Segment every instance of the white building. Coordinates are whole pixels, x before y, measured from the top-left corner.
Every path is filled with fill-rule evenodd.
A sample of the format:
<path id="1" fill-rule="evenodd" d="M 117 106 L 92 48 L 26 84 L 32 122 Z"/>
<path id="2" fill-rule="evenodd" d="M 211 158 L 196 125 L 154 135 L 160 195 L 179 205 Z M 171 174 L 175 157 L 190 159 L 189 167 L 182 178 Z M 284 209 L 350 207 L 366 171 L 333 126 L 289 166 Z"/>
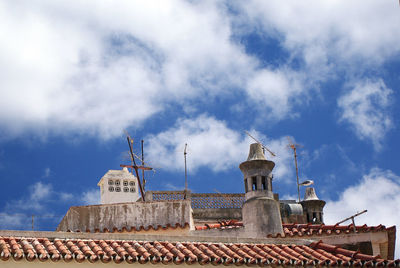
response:
<path id="1" fill-rule="evenodd" d="M 130 202 L 135 202 L 140 198 L 137 178 L 124 167 L 122 170 L 109 170 L 101 179 L 98 183 L 99 188 L 100 186 L 101 202 L 103 204 L 108 204 Z"/>

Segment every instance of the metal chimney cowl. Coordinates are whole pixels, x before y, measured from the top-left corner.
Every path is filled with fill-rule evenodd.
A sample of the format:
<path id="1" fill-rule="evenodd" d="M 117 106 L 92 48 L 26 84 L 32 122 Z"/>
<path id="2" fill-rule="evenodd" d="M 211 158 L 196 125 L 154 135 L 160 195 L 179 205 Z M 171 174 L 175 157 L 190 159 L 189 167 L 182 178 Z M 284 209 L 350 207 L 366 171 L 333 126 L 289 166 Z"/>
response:
<path id="1" fill-rule="evenodd" d="M 307 187 L 305 190 L 304 201 L 311 200 L 319 200 L 319 199 L 316 194 L 315 189 L 316 188 L 311 187 Z"/>
<path id="2" fill-rule="evenodd" d="M 249 155 L 248 156 L 247 161 L 256 160 L 266 160 L 266 159 L 263 152 L 262 145 L 258 143 L 254 143 L 250 145 Z"/>

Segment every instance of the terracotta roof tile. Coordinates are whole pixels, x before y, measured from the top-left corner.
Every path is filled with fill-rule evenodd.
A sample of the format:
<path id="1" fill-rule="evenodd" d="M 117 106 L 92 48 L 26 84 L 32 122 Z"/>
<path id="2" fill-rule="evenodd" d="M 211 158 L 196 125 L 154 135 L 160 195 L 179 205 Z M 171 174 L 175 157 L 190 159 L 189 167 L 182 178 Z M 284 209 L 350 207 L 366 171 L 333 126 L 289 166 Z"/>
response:
<path id="1" fill-rule="evenodd" d="M 352 224 L 348 225 L 335 225 L 313 224 L 300 224 L 292 223 L 290 224 L 283 224 L 284 236 L 280 234 L 270 235 L 270 237 L 277 237 L 311 236 L 339 234 L 343 234 L 354 233 L 354 228 Z M 221 229 L 234 228 L 238 228 L 243 227 L 243 223 L 234 219 L 229 221 L 223 221 L 216 223 L 211 224 L 207 224 L 195 227 L 196 230 Z M 373 226 L 361 225 L 363 226 L 355 226 L 356 232 L 375 232 L 389 230 L 394 227 L 387 228 L 383 225 Z"/>
<path id="2" fill-rule="evenodd" d="M 137 262 L 141 264 L 149 262 L 154 264 L 159 263 L 168 264 L 173 263 L 178 264 L 183 263 L 190 264 L 194 263 L 220 265 L 241 265 L 241 264 L 262 266 L 271 264 L 297 266 L 312 265 L 347 266 L 351 265 L 380 266 L 386 265 L 391 267 L 400 266 L 400 260 L 384 260 L 379 256 L 370 256 L 320 242 L 315 242 L 308 245 L 277 245 L 271 244 L 219 243 L 178 242 L 154 241 L 108 240 L 60 239 L 10 237 L 0 237 L 0 260 L 5 261 L 12 259 L 18 261 L 25 259 L 29 261 L 49 261 L 56 262 L 60 260 L 82 262 L 88 261 L 93 263 L 100 262 L 107 263 L 111 262 L 118 263 L 124 262 L 131 263 Z"/>
<path id="3" fill-rule="evenodd" d="M 335 225 L 313 224 L 298 224 L 292 223 L 294 224 L 283 224 L 283 226 L 285 237 L 302 236 L 328 235 L 339 234 L 345 234 L 354 233 L 354 227 L 352 224 L 348 225 Z M 361 226 L 355 226 L 356 232 L 360 233 L 361 232 L 365 233 L 370 232 L 375 232 L 387 230 L 387 229 L 384 225 L 372 226 L 363 225 Z M 276 237 L 281 236 L 278 234 L 270 237 Z"/>
<path id="4" fill-rule="evenodd" d="M 175 229 L 179 228 L 184 229 L 189 228 L 190 224 L 187 222 L 182 225 L 180 223 L 163 225 L 158 225 L 154 227 L 153 225 L 135 227 L 135 226 L 128 227 L 124 226 L 120 228 L 114 227 L 110 229 L 106 228 L 105 228 L 101 230 L 97 228 L 93 230 L 87 229 L 84 231 L 90 233 L 90 232 L 99 233 L 109 233 L 134 232 L 147 231 L 152 230 L 156 231 L 160 230 Z M 67 232 L 83 232 L 83 230 L 67 230 Z"/>

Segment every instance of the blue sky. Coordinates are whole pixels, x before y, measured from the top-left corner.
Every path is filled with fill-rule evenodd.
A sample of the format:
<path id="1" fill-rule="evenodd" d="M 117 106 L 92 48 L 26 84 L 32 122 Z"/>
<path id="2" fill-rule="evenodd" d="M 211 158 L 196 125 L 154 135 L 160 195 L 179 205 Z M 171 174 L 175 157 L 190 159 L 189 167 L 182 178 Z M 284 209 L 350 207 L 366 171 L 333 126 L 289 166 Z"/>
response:
<path id="1" fill-rule="evenodd" d="M 287 148 L 287 136 L 303 146 L 299 151 L 300 180 L 313 179 L 319 197 L 327 201 L 325 219 L 332 224 L 361 210 L 368 209 L 368 213 L 357 218 L 357 223 L 393 225 L 400 223 L 399 209 L 400 169 L 398 162 L 399 138 L 400 30 L 399 4 L 395 1 L 275 1 L 167 1 L 146 3 L 131 1 L 43 1 L 1 1 L 0 6 L 0 144 L 0 229 L 31 229 L 30 214 L 36 214 L 36 229 L 53 230 L 70 206 L 98 203 L 97 181 L 110 169 L 119 169 L 119 164 L 128 163 L 128 148 L 123 131 L 127 130 L 135 140 L 135 152 L 140 153 L 140 139 L 145 140 L 145 158 L 156 170 L 147 174 L 147 189 L 156 190 L 182 189 L 184 185 L 183 147 L 188 142 L 189 188 L 195 192 L 244 192 L 244 186 L 238 165 L 246 159 L 251 140 L 243 131 L 248 130 L 275 152 L 274 189 L 283 198 L 296 197 L 295 171 L 292 152 Z"/>

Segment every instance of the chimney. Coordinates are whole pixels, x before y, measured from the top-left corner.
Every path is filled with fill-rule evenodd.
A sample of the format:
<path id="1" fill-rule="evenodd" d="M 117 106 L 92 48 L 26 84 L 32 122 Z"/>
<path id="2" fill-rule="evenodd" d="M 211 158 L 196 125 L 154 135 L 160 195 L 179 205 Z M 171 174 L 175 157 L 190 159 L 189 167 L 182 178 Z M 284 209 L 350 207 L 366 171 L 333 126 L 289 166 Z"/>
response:
<path id="1" fill-rule="evenodd" d="M 305 218 L 306 216 L 307 223 L 318 224 L 323 224 L 323 209 L 326 203 L 325 201 L 319 199 L 316 194 L 315 189 L 312 187 L 307 187 L 305 191 L 304 199 L 301 203 L 303 207 L 303 211 Z"/>
<path id="2" fill-rule="evenodd" d="M 265 237 L 269 234 L 283 233 L 280 211 L 279 206 L 279 202 L 274 199 L 274 195 L 272 191 L 272 171 L 276 163 L 265 159 L 261 144 L 255 143 L 250 145 L 250 149 L 247 161 L 241 163 L 239 167 L 244 175 L 245 193 L 245 202 L 242 209 L 242 214 L 245 231 L 249 237 Z"/>

